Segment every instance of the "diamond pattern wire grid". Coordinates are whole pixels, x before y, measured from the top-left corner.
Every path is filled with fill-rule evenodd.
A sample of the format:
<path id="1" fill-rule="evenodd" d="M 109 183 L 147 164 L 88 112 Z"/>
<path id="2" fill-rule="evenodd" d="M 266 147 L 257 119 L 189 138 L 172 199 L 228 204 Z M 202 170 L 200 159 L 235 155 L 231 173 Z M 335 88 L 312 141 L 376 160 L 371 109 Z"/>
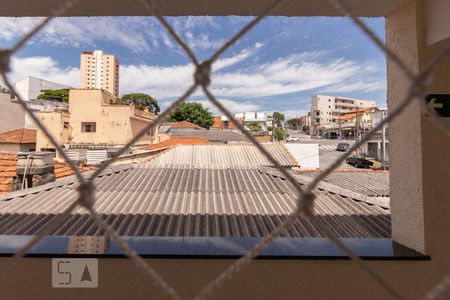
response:
<path id="1" fill-rule="evenodd" d="M 197 295 L 195 299 L 204 299 L 209 297 L 248 264 L 301 214 L 310 219 L 319 229 L 328 238 L 394 298 L 399 299 L 404 299 L 394 288 L 338 239 L 314 213 L 314 196 L 312 190 L 351 153 L 363 145 L 385 124 L 397 117 L 414 100 L 418 101 L 422 110 L 450 137 L 450 127 L 445 124 L 438 119 L 436 113 L 429 108 L 422 99 L 434 68 L 444 59 L 450 55 L 450 47 L 432 59 L 419 74 L 414 74 L 401 59 L 382 42 L 359 18 L 354 16 L 341 0 L 328 0 L 338 11 L 352 20 L 354 24 L 364 32 L 407 76 L 411 83 L 407 95 L 394 110 L 365 136 L 344 153 L 329 167 L 312 181 L 304 190 L 287 170 L 283 168 L 255 138 L 249 133 L 244 128 L 209 90 L 211 68 L 216 60 L 229 48 L 255 26 L 275 8 L 281 4 L 282 0 L 275 0 L 270 5 L 229 40 L 206 61 L 199 62 L 192 50 L 188 47 L 171 26 L 158 12 L 151 0 L 140 0 L 145 9 L 152 15 L 156 17 L 174 40 L 180 46 L 196 68 L 193 78 L 193 83 L 181 97 L 174 102 L 149 125 L 143 129 L 110 159 L 92 174 L 89 178 L 85 178 L 74 163 L 69 160 L 60 146 L 42 123 L 26 105 L 11 83 L 7 75 L 10 70 L 10 58 L 18 51 L 34 36 L 41 30 L 55 17 L 67 15 L 79 0 L 67 0 L 23 37 L 12 48 L 0 50 L 0 73 L 7 87 L 15 96 L 24 109 L 28 112 L 38 127 L 42 131 L 73 170 L 80 182 L 78 199 L 42 228 L 38 234 L 26 245 L 16 253 L 10 261 L 10 267 L 18 259 L 23 256 L 46 235 L 64 223 L 70 216 L 72 211 L 79 205 L 87 209 L 93 219 L 122 250 L 124 254 L 133 260 L 137 268 L 141 269 L 164 294 L 173 299 L 181 299 L 180 295 L 117 234 L 96 212 L 93 207 L 95 200 L 95 179 L 100 174 L 131 146 L 150 130 L 162 123 L 169 115 L 173 111 L 184 102 L 199 88 L 214 105 L 233 122 L 261 152 L 286 178 L 296 189 L 298 194 L 297 207 L 287 219 L 259 242 L 253 249 L 230 265 L 227 269 L 205 286 Z M 426 294 L 426 299 L 438 299 L 444 296 L 450 288 L 450 274 Z"/>

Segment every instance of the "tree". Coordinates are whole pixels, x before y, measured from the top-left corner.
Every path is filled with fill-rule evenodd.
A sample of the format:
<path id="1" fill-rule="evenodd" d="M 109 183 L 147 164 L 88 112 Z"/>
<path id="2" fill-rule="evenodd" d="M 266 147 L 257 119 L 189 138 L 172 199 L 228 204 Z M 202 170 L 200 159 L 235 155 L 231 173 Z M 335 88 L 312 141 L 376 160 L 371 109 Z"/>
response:
<path id="1" fill-rule="evenodd" d="M 281 121 L 284 121 L 285 119 L 285 118 L 284 114 L 283 114 L 279 112 L 274 112 L 273 115 L 273 120 L 274 122 L 278 127 L 281 126 Z"/>
<path id="2" fill-rule="evenodd" d="M 38 95 L 37 99 L 48 100 L 54 100 L 68 103 L 69 97 L 69 89 L 60 89 L 56 90 L 42 90 L 40 95 Z"/>
<path id="3" fill-rule="evenodd" d="M 288 124 L 289 124 L 291 128 L 296 130 L 298 128 L 299 122 L 299 118 L 293 118 L 291 119 L 290 119 L 286 121 L 287 123 Z"/>
<path id="4" fill-rule="evenodd" d="M 260 124 L 256 122 L 253 122 L 248 125 L 249 130 L 253 132 L 258 132 L 262 131 L 262 128 Z"/>
<path id="5" fill-rule="evenodd" d="M 144 93 L 131 93 L 129 94 L 123 95 L 119 101 L 120 103 L 125 104 L 132 104 L 136 105 L 136 107 L 143 110 L 147 109 L 149 112 L 157 114 L 160 112 L 160 108 L 156 99 L 149 95 Z"/>
<path id="6" fill-rule="evenodd" d="M 177 122 L 182 121 L 187 121 L 198 125 L 205 128 L 208 128 L 213 125 L 214 122 L 212 114 L 208 109 L 204 108 L 201 103 L 195 102 L 191 102 L 189 103 L 183 103 L 170 115 L 170 119 Z"/>
<path id="7" fill-rule="evenodd" d="M 285 132 L 283 128 L 283 127 L 280 126 L 280 127 L 275 128 L 274 135 L 274 137 L 276 141 L 280 141 L 284 140 L 285 136 Z"/>

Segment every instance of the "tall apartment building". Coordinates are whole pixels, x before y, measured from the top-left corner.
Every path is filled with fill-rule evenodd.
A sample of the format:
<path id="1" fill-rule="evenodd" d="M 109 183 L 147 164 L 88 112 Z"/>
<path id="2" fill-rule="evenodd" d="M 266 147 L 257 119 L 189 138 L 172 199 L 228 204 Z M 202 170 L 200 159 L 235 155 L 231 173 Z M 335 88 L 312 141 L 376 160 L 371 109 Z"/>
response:
<path id="1" fill-rule="evenodd" d="M 103 53 L 100 49 L 93 51 L 86 51 L 82 52 L 80 62 L 80 89 L 102 89 L 107 91 L 117 97 L 119 93 L 119 60 L 113 55 Z"/>
<path id="2" fill-rule="evenodd" d="M 312 134 L 319 134 L 321 128 L 331 127 L 337 123 L 340 116 L 357 108 L 367 108 L 376 107 L 376 103 L 372 101 L 363 100 L 345 97 L 334 96 L 318 95 L 314 95 L 311 99 L 311 124 Z"/>

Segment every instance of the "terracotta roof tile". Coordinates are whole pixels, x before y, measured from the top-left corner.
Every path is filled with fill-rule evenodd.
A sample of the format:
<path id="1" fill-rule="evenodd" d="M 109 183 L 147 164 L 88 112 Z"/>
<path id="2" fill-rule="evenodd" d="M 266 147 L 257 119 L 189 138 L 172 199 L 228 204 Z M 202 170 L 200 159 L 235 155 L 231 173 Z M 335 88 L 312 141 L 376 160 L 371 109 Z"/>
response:
<path id="1" fill-rule="evenodd" d="M 16 154 L 10 154 L 0 153 L 0 194 L 3 193 L 12 191 L 13 178 L 16 174 Z M 55 163 L 55 178 L 57 179 L 75 174 L 73 172 L 67 164 L 59 163 Z M 81 167 L 82 172 L 92 170 L 92 167 Z"/>
<path id="2" fill-rule="evenodd" d="M 223 129 L 223 121 L 222 121 L 220 116 L 215 116 L 213 121 L 214 121 L 213 125 L 210 127 L 214 128 Z"/>
<path id="3" fill-rule="evenodd" d="M 177 145 L 201 145 L 212 144 L 212 143 L 200 137 L 185 137 L 179 136 L 181 137 L 171 137 L 170 139 L 157 144 L 151 145 L 144 148 L 144 149 L 149 150 L 153 150 L 162 149 L 164 148 L 173 147 Z"/>
<path id="4" fill-rule="evenodd" d="M 225 127 L 225 125 L 220 116 L 215 116 L 214 118 L 214 122 L 211 128 L 220 129 L 237 129 L 237 127 L 230 121 L 226 122 L 228 123 L 228 126 Z M 244 123 L 244 122 L 242 118 L 236 118 L 236 119 L 242 126 Z"/>
<path id="5" fill-rule="evenodd" d="M 0 143 L 13 143 L 17 144 L 26 143 L 36 143 L 36 132 L 38 132 L 34 129 L 16 129 L 18 130 L 9 131 L 0 133 Z"/>
<path id="6" fill-rule="evenodd" d="M 228 127 L 228 129 L 237 129 L 237 128 L 230 120 Z M 236 118 L 236 119 L 240 125 L 244 125 L 244 121 L 243 118 Z"/>
<path id="7" fill-rule="evenodd" d="M 200 129 L 201 127 L 197 125 L 187 121 L 181 121 L 179 122 L 173 123 L 171 126 L 171 128 L 189 128 Z"/>

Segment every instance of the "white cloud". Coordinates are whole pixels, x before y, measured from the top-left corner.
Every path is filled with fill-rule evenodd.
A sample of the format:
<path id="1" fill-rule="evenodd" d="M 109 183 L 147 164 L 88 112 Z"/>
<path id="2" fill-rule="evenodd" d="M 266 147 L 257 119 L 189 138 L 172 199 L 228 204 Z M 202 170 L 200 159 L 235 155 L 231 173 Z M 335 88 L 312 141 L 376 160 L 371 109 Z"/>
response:
<path id="1" fill-rule="evenodd" d="M 40 18 L 0 18 L 0 39 L 10 41 L 22 36 L 28 32 L 36 25 Z"/>
<path id="2" fill-rule="evenodd" d="M 212 90 L 220 96 L 237 97 L 263 97 L 293 93 L 295 93 L 342 83 L 356 77 L 366 76 L 374 71 L 367 67 L 368 62 L 357 62 L 349 60 L 339 59 L 333 59 L 329 60 L 325 59 L 321 53 L 315 52 L 296 55 L 292 55 L 264 64 L 255 67 L 251 66 L 234 72 L 222 72 L 214 74 Z M 367 87 L 363 85 L 354 86 L 355 90 L 368 91 Z M 373 85 L 370 90 L 374 90 L 382 87 Z"/>
<path id="3" fill-rule="evenodd" d="M 187 31 L 184 35 L 186 44 L 193 50 L 201 51 L 212 50 L 216 50 L 225 43 L 225 39 L 222 38 L 214 40 L 210 38 L 207 34 L 203 33 L 198 34 L 196 35 L 190 31 Z"/>
<path id="4" fill-rule="evenodd" d="M 8 76 L 13 83 L 28 76 L 32 76 L 45 79 L 51 81 L 74 87 L 79 87 L 79 69 L 72 67 L 63 68 L 55 61 L 49 57 L 33 57 L 21 58 L 13 57 L 11 63 L 11 74 Z"/>
<path id="5" fill-rule="evenodd" d="M 227 107 L 235 112 L 244 111 L 260 110 L 264 107 L 258 103 L 258 99 L 293 93 L 298 93 L 320 88 L 320 92 L 344 93 L 355 92 L 366 93 L 385 89 L 385 80 L 371 62 L 358 62 L 342 59 L 326 59 L 322 52 L 310 52 L 287 56 L 259 65 L 245 65 L 246 60 L 256 54 L 261 45 L 256 43 L 253 47 L 245 49 L 233 56 L 219 59 L 213 67 L 211 90 L 217 97 L 225 99 Z M 169 101 L 181 96 L 193 82 L 192 76 L 194 72 L 192 64 L 165 66 L 153 66 L 143 64 L 139 65 L 121 65 L 120 72 L 120 93 L 141 92 L 147 93 L 162 101 Z M 39 77 L 75 87 L 79 87 L 79 69 L 72 67 L 63 67 L 50 57 L 32 57 L 22 58 L 14 57 L 12 63 L 12 71 L 11 77 L 14 82 L 28 75 Z M 201 91 L 197 90 L 194 96 L 204 98 Z"/>
<path id="6" fill-rule="evenodd" d="M 248 101 L 241 102 L 228 99 L 226 99 L 218 98 L 218 99 L 231 113 L 235 113 L 251 111 L 259 111 L 261 110 L 261 106 L 256 103 Z M 202 103 L 202 105 L 210 110 L 213 114 L 218 115 L 223 115 L 223 113 L 213 104 L 208 100 L 191 100 L 193 101 Z"/>
<path id="7" fill-rule="evenodd" d="M 168 46 L 166 33 L 161 30 L 155 30 L 157 25 L 153 19 L 142 17 L 82 17 L 72 18 L 63 17 L 54 19 L 31 41 L 34 43 L 45 43 L 54 46 L 87 47 L 90 48 L 95 47 L 96 43 L 107 42 L 111 42 L 129 49 L 134 52 L 140 52 L 151 51 L 159 46 L 159 41 Z M 24 17 L 26 18 L 0 18 L 0 39 L 8 41 L 14 40 L 19 38 L 32 29 L 42 18 Z"/>
<path id="8" fill-rule="evenodd" d="M 185 17 L 174 17 L 168 18 L 169 21 L 177 32 L 180 32 L 184 30 L 191 30 L 196 28 L 211 27 L 218 28 L 217 22 L 214 21 L 214 17 L 210 16 L 187 16 Z"/>
<path id="9" fill-rule="evenodd" d="M 361 92 L 369 92 L 381 90 L 386 88 L 386 82 L 384 79 L 376 78 L 369 78 L 365 80 L 360 80 L 344 82 L 326 87 L 323 91 L 323 93 L 340 93 Z"/>
<path id="10" fill-rule="evenodd" d="M 79 17 L 75 18 L 61 17 L 54 19 L 33 39 L 31 43 L 45 43 L 54 46 L 84 47 L 91 48 L 103 42 L 110 42 L 129 49 L 133 52 L 151 52 L 163 45 L 173 51 L 179 52 L 179 49 L 169 37 L 167 33 L 153 17 Z M 216 49 L 222 45 L 224 38 L 214 39 L 205 33 L 198 33 L 194 34 L 191 30 L 204 27 L 217 27 L 216 23 L 212 17 L 175 17 L 167 19 L 173 23 L 177 32 L 186 38 L 187 43 L 195 50 L 203 51 L 212 49 Z M 42 18 L 28 17 L 18 18 L 0 17 L 0 40 L 10 41 L 18 39 L 28 32 L 42 20 Z"/>
<path id="11" fill-rule="evenodd" d="M 184 65 L 179 65 L 160 67 L 162 66 L 136 65 L 123 65 L 120 69 L 120 88 L 122 93 L 137 92 L 146 92 L 159 99 L 180 97 L 193 82 L 194 68 L 192 64 L 186 64 Z M 221 70 L 235 65 L 243 61 L 255 53 L 256 48 L 249 48 L 243 50 L 234 56 L 220 59 L 213 65 L 213 70 Z M 197 92 L 196 95 L 202 95 L 201 92 Z"/>

